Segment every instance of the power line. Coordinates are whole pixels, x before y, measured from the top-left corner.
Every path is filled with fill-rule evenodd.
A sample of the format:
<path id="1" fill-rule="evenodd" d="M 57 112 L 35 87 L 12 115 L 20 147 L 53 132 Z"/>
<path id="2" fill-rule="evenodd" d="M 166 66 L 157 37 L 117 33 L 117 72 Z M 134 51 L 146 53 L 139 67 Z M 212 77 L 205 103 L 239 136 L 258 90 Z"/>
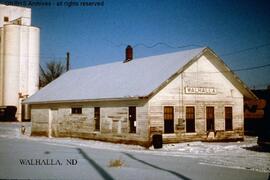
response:
<path id="1" fill-rule="evenodd" d="M 159 45 L 163 45 L 168 47 L 171 48 L 183 48 L 192 46 L 199 47 L 205 47 L 205 45 L 197 44 L 191 44 L 178 46 L 174 46 L 168 43 L 161 41 L 151 45 L 148 45 L 144 43 L 138 43 L 133 46 L 133 48 L 135 48 L 139 46 L 142 46 L 148 48 L 153 48 Z M 263 47 L 270 46 L 270 43 L 267 43 L 263 44 L 247 48 L 223 54 L 221 55 L 223 56 L 227 56 L 232 54 L 239 53 L 255 49 L 258 49 Z M 106 41 L 112 44 L 117 47 L 126 46 L 130 45 L 131 44 L 124 43 L 120 43 L 118 44 L 111 41 L 107 39 L 106 40 Z"/>
<path id="2" fill-rule="evenodd" d="M 136 48 L 140 46 L 147 48 L 154 48 L 160 45 L 161 45 L 174 49 L 176 49 L 190 47 L 205 47 L 202 45 L 196 44 L 192 44 L 177 46 L 170 45 L 169 43 L 163 42 L 157 42 L 157 43 L 150 45 L 148 45 L 144 43 L 138 43 L 131 47 Z M 116 47 L 127 46 L 131 44 L 123 43 L 117 44 L 107 39 L 106 40 L 106 41 L 112 44 Z"/>
<path id="3" fill-rule="evenodd" d="M 270 64 L 266 64 L 264 65 L 263 65 L 251 67 L 244 68 L 232 70 L 236 72 L 239 71 L 247 71 L 252 70 L 259 69 L 267 67 L 270 67 Z"/>
<path id="4" fill-rule="evenodd" d="M 265 43 L 267 44 L 264 44 L 256 46 L 243 49 L 235 51 L 234 51 L 227 53 L 219 55 L 222 56 L 225 57 L 223 56 L 228 56 L 232 55 L 237 54 L 248 51 L 261 48 L 265 47 L 270 46 L 270 43 Z"/>
<path id="5" fill-rule="evenodd" d="M 32 57 L 39 57 L 45 59 L 65 59 L 65 57 L 55 56 L 48 56 L 39 54 L 33 55 L 23 54 L 19 54 L 5 53 L 0 53 L 0 55 L 8 56 L 23 57 L 29 58 Z"/>
<path id="6" fill-rule="evenodd" d="M 52 56 L 40 55 L 40 57 L 48 59 L 54 59 L 52 58 L 57 59 L 65 59 L 65 57 L 63 56 Z"/>
<path id="7" fill-rule="evenodd" d="M 177 46 L 170 45 L 169 43 L 163 42 L 157 42 L 157 43 L 150 45 L 148 45 L 144 43 L 138 43 L 133 46 L 133 48 L 135 48 L 141 46 L 147 48 L 154 48 L 160 45 L 164 45 L 165 46 L 173 49 L 177 49 L 191 47 L 204 47 L 203 45 L 197 44 L 192 44 Z M 220 56 L 224 57 L 225 56 L 230 56 L 236 54 L 237 54 L 248 51 L 258 49 L 265 47 L 270 46 L 270 43 L 266 43 L 264 44 L 263 44 L 247 48 L 238 50 L 237 51 L 233 51 L 228 53 L 221 54 Z M 130 45 L 125 43 L 115 44 L 115 43 L 111 41 L 106 39 L 106 41 L 107 41 L 117 47 L 126 46 Z"/>
<path id="8" fill-rule="evenodd" d="M 118 44 L 111 41 L 107 39 L 104 40 L 108 42 L 111 44 L 116 47 L 127 46 L 128 46 L 128 44 L 122 43 Z"/>
<path id="9" fill-rule="evenodd" d="M 265 65 L 256 66 L 241 68 L 237 69 L 233 69 L 222 71 L 218 71 L 212 72 L 208 71 L 194 72 L 184 72 L 187 73 L 208 73 L 206 74 L 215 73 L 219 73 L 234 72 L 247 71 L 259 69 L 270 67 L 270 64 L 263 64 Z"/>
<path id="10" fill-rule="evenodd" d="M 256 90 L 264 88 L 270 85 L 270 82 L 262 84 L 253 84 L 249 85 L 250 89 L 252 89 Z"/>
<path id="11" fill-rule="evenodd" d="M 176 49 L 190 47 L 204 47 L 201 45 L 195 44 L 191 44 L 180 46 L 173 46 L 168 44 L 168 43 L 163 42 L 159 42 L 157 43 L 156 43 L 152 45 L 147 45 L 143 43 L 135 44 L 133 47 L 135 48 L 141 46 L 145 47 L 146 48 L 153 48 L 159 45 L 163 45 L 168 47 L 171 48 Z"/>

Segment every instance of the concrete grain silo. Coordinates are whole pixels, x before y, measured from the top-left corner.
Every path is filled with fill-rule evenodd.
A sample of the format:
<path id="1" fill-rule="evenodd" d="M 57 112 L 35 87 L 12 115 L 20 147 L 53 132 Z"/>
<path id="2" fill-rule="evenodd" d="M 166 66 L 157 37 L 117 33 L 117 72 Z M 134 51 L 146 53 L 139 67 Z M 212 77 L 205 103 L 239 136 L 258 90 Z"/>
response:
<path id="1" fill-rule="evenodd" d="M 16 106 L 17 108 L 16 116 L 17 120 L 30 119 L 28 112 L 28 107 L 22 106 L 21 102 L 27 97 L 33 94 L 38 90 L 39 76 L 39 53 L 40 41 L 39 43 L 40 35 L 39 28 L 31 26 L 31 9 L 13 6 L 0 5 L 0 75 L 0 106 Z"/>

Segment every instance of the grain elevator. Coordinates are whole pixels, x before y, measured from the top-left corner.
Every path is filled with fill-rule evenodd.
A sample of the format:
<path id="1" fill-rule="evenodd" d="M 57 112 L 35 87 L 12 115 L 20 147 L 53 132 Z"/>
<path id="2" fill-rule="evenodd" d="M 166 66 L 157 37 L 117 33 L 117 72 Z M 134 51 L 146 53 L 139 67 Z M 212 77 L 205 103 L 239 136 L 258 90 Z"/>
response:
<path id="1" fill-rule="evenodd" d="M 30 111 L 27 106 L 20 104 L 23 100 L 34 93 L 38 90 L 39 76 L 39 60 L 40 38 L 40 31 L 38 27 L 31 26 L 31 9 L 22 7 L 4 5 L 0 4 L 0 106 L 17 106 L 16 117 L 18 121 L 26 120 L 30 119 L 28 112 Z"/>

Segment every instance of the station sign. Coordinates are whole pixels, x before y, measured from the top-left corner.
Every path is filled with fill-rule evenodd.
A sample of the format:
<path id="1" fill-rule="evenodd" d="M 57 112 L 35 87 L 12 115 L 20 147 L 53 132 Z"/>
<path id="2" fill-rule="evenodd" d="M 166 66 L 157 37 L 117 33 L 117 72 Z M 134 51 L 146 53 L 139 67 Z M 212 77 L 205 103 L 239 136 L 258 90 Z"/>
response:
<path id="1" fill-rule="evenodd" d="M 216 88 L 210 87 L 185 87 L 184 90 L 185 88 L 185 93 L 188 94 L 200 94 L 213 95 L 217 94 L 217 92 Z"/>

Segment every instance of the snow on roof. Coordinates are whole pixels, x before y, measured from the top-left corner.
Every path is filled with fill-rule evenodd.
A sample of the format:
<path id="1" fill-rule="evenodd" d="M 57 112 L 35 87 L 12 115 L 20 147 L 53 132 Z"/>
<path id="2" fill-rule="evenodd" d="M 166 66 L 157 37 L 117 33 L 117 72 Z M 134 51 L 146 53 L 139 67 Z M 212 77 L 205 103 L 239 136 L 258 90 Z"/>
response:
<path id="1" fill-rule="evenodd" d="M 27 99 L 25 102 L 30 104 L 46 102 L 72 101 L 89 100 L 110 99 L 131 98 L 146 97 L 174 74 L 187 63 L 206 48 L 198 48 L 174 53 L 135 59 L 127 63 L 123 63 L 123 61 L 73 70 L 67 72 Z"/>

